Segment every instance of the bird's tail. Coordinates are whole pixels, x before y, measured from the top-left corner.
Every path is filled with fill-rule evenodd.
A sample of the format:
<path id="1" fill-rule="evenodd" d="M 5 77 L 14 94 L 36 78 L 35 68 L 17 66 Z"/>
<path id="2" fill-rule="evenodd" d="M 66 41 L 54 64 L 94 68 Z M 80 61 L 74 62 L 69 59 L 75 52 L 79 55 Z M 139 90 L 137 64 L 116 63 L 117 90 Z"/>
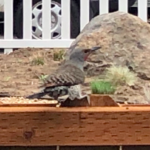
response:
<path id="1" fill-rule="evenodd" d="M 39 99 L 46 95 L 46 93 L 42 92 L 38 92 L 40 93 L 37 93 L 30 95 L 25 98 L 29 99 Z"/>

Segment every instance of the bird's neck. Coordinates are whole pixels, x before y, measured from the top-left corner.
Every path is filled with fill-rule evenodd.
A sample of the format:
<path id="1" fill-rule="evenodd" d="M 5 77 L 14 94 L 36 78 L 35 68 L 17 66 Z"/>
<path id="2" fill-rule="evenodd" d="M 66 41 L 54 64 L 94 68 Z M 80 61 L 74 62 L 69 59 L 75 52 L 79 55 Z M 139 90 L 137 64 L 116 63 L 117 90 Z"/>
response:
<path id="1" fill-rule="evenodd" d="M 84 63 L 85 62 L 78 59 L 69 59 L 71 60 L 67 60 L 65 63 L 65 64 L 69 64 L 73 65 L 77 67 L 83 71 Z"/>

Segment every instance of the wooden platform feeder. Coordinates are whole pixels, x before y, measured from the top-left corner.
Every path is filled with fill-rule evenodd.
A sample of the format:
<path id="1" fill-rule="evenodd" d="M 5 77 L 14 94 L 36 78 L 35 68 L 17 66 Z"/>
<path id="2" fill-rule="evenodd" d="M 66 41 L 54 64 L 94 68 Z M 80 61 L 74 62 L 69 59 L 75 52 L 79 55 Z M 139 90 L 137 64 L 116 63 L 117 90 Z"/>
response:
<path id="1" fill-rule="evenodd" d="M 52 146 L 57 145 L 61 146 L 65 145 L 72 146 L 80 146 L 111 145 L 150 145 L 150 105 L 123 105 L 111 107 L 80 107 L 66 108 L 49 107 L 49 105 L 33 105 L 0 105 L 0 146 Z"/>

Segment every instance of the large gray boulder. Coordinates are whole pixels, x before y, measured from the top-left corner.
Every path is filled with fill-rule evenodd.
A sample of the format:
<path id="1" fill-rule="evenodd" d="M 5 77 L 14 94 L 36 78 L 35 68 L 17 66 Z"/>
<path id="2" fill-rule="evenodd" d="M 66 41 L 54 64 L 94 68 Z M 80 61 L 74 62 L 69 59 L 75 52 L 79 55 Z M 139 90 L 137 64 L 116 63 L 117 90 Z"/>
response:
<path id="1" fill-rule="evenodd" d="M 68 55 L 73 51 L 75 47 L 80 47 L 89 48 L 93 46 L 99 46 L 103 47 L 88 59 L 92 62 L 86 67 L 87 71 L 87 74 L 92 73 L 91 75 L 97 75 L 105 69 L 105 67 L 112 65 L 110 64 L 122 65 L 126 65 L 131 69 L 138 73 L 139 77 L 143 79 L 150 79 L 150 25 L 139 18 L 128 13 L 121 12 L 117 12 L 100 15 L 94 18 L 88 23 L 80 34 L 72 44 L 67 54 Z"/>
<path id="2" fill-rule="evenodd" d="M 72 44 L 67 52 L 67 56 L 69 56 L 71 52 L 75 50 L 76 47 L 86 48 L 90 48 L 94 46 L 101 46 L 101 49 L 90 56 L 88 62 L 85 67 L 85 70 L 87 74 L 87 77 L 92 76 L 98 76 L 102 74 L 105 69 L 113 64 L 118 65 L 126 66 L 130 69 L 135 72 L 138 78 L 134 86 L 123 86 L 118 88 L 115 95 L 112 95 L 113 99 L 117 101 L 127 101 L 133 103 L 146 103 L 144 104 L 150 103 L 150 82 L 149 84 L 150 76 L 150 25 L 139 18 L 128 13 L 118 12 L 105 14 L 98 16 L 94 18 L 87 24 L 83 30 Z M 146 87 L 146 95 L 142 87 Z M 92 78 L 87 78 L 90 79 Z"/>

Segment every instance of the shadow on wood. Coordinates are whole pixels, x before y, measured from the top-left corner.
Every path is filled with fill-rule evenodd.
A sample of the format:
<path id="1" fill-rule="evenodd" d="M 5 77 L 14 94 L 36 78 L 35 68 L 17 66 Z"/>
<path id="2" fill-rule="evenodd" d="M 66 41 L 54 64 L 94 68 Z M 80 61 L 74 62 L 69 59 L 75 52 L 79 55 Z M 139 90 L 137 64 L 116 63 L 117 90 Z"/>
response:
<path id="1" fill-rule="evenodd" d="M 80 99 L 70 100 L 69 98 L 65 101 L 61 103 L 61 107 L 86 107 L 87 106 L 88 108 L 89 104 L 87 98 L 88 97 L 85 97 L 83 98 L 79 100 Z"/>

